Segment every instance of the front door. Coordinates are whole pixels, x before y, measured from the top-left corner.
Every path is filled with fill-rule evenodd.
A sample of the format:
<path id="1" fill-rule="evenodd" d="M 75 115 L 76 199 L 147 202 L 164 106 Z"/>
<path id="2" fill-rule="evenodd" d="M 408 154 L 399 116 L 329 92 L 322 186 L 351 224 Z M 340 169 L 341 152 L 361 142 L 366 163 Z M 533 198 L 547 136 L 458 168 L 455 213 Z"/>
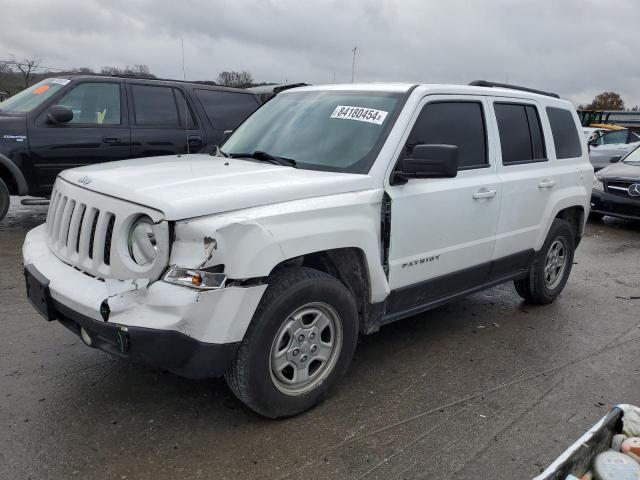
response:
<path id="1" fill-rule="evenodd" d="M 472 289 L 487 282 L 494 248 L 501 190 L 496 173 L 494 149 L 486 118 L 487 104 L 484 97 L 464 96 L 426 96 L 415 115 L 415 122 L 408 135 L 401 155 L 411 155 L 412 146 L 419 144 L 447 144 L 459 146 L 459 171 L 456 178 L 411 179 L 405 185 L 389 185 L 387 192 L 391 200 L 391 237 L 388 258 L 389 282 L 392 292 L 387 305 L 387 314 L 411 310 Z"/>
<path id="2" fill-rule="evenodd" d="M 59 172 L 66 169 L 86 165 L 130 158 L 130 134 L 123 91 L 123 84 L 120 79 L 94 81 L 90 80 L 79 82 L 59 98 L 53 100 L 52 104 L 65 105 L 73 111 L 73 120 L 63 124 L 47 124 L 47 109 L 34 120 L 29 133 L 29 143 L 34 176 L 38 183 L 38 189 L 43 193 L 50 191 Z"/>

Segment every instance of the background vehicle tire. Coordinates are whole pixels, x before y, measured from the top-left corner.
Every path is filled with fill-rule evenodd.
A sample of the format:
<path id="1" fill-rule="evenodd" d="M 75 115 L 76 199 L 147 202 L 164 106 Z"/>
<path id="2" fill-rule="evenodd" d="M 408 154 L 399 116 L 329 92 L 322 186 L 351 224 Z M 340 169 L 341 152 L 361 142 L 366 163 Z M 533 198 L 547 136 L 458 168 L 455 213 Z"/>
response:
<path id="1" fill-rule="evenodd" d="M 526 301 L 533 304 L 548 304 L 557 298 L 566 284 L 572 268 L 575 248 L 575 235 L 571 224 L 565 220 L 555 218 L 542 248 L 536 255 L 527 277 L 514 282 L 517 293 Z"/>
<path id="2" fill-rule="evenodd" d="M 10 194 L 8 188 L 2 179 L 0 179 L 0 222 L 5 217 L 8 211 L 10 203 Z"/>
<path id="3" fill-rule="evenodd" d="M 600 213 L 592 212 L 590 212 L 589 217 L 590 220 L 593 221 L 601 222 L 603 219 L 605 215 Z"/>
<path id="4" fill-rule="evenodd" d="M 283 269 L 274 273 L 269 279 L 269 285 L 265 292 L 231 366 L 225 375 L 226 381 L 236 396 L 251 409 L 266 417 L 273 418 L 292 416 L 308 410 L 322 400 L 330 389 L 347 370 L 355 350 L 358 334 L 358 318 L 355 302 L 349 290 L 337 279 L 320 271 L 304 267 Z"/>

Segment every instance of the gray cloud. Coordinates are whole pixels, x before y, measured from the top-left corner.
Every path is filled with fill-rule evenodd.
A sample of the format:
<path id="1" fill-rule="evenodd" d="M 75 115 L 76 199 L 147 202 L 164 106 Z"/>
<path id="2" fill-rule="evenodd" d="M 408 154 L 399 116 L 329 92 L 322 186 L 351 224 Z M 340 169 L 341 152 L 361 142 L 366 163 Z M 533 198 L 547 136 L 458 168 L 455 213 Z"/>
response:
<path id="1" fill-rule="evenodd" d="M 635 41 L 640 5 L 636 0 L 564 0 L 560 1 L 530 0 L 446 0 L 344 0 L 340 1 L 264 0 L 260 1 L 196 0 L 185 1 L 143 0 L 68 0 L 48 1 L 0 0 L 3 21 L 0 30 L 0 55 L 39 56 L 45 65 L 65 67 L 146 64 L 160 77 L 182 77 L 180 37 L 184 38 L 188 79 L 215 79 L 221 70 L 250 70 L 258 81 L 302 81 L 320 83 L 351 81 L 351 48 L 358 46 L 356 81 L 465 82 L 479 78 L 523 84 L 555 91 L 577 103 L 589 101 L 594 95 L 605 90 L 620 91 L 628 106 L 640 104 L 640 63 L 636 61 L 638 49 Z"/>

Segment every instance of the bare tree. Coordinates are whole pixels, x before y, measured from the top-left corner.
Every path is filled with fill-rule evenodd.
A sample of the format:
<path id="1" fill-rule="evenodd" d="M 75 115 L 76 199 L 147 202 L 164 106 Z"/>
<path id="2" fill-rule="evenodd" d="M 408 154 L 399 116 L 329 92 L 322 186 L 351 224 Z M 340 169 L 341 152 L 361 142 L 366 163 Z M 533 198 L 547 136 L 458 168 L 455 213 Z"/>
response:
<path id="1" fill-rule="evenodd" d="M 124 72 L 126 74 L 133 75 L 137 77 L 144 78 L 156 78 L 156 76 L 151 73 L 150 69 L 147 65 L 141 64 L 137 64 L 135 65 L 131 65 L 126 68 Z"/>
<path id="2" fill-rule="evenodd" d="M 218 75 L 217 83 L 221 85 L 226 86 L 238 88 L 247 88 L 253 85 L 253 78 L 250 72 L 244 71 L 240 72 L 230 71 L 223 71 Z"/>
<path id="3" fill-rule="evenodd" d="M 100 73 L 103 75 L 117 76 L 120 75 L 129 75 L 141 78 L 156 78 L 156 76 L 152 73 L 147 65 L 141 64 L 134 65 L 129 65 L 124 69 L 117 67 L 112 66 L 108 66 L 102 67 Z"/>
<path id="4" fill-rule="evenodd" d="M 603 92 L 595 97 L 590 105 L 587 106 L 587 109 L 594 110 L 624 110 L 624 102 L 619 94 L 615 92 Z"/>
<path id="5" fill-rule="evenodd" d="M 12 55 L 9 61 L 4 62 L 11 67 L 17 69 L 20 74 L 22 78 L 23 88 L 28 88 L 32 82 L 35 72 L 39 67 L 41 63 L 41 59 L 37 57 L 33 56 L 33 57 L 24 58 L 20 61 L 15 59 L 16 58 Z"/>
<path id="6" fill-rule="evenodd" d="M 114 76 L 121 75 L 123 72 L 120 68 L 111 66 L 105 66 L 101 68 L 100 73 L 100 74 L 105 75 L 112 75 Z"/>

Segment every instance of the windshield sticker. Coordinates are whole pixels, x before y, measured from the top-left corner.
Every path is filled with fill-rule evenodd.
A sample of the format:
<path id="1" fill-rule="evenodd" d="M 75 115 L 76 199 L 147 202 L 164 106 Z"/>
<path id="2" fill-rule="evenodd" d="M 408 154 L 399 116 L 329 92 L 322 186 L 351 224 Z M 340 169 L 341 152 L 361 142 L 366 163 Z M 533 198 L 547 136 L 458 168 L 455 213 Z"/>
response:
<path id="1" fill-rule="evenodd" d="M 49 79 L 49 83 L 59 84 L 64 86 L 65 85 L 66 85 L 71 81 L 67 79 L 63 79 L 53 78 L 54 79 Z"/>
<path id="2" fill-rule="evenodd" d="M 338 105 L 329 118 L 346 119 L 360 121 L 380 125 L 383 123 L 388 113 L 387 111 L 361 107 Z"/>
<path id="3" fill-rule="evenodd" d="M 46 92 L 50 88 L 48 85 L 44 85 L 37 88 L 33 91 L 33 94 L 38 95 L 40 95 Z"/>

